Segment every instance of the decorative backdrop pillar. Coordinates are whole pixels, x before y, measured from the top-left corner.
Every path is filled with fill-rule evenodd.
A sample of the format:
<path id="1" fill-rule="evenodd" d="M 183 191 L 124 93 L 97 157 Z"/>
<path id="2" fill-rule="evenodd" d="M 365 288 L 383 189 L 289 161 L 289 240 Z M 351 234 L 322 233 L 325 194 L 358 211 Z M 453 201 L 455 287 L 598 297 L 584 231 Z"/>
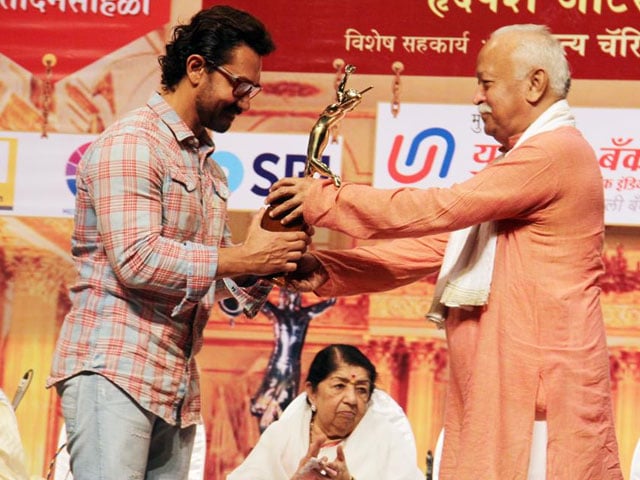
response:
<path id="1" fill-rule="evenodd" d="M 413 341 L 408 345 L 409 357 L 409 377 L 408 381 L 409 389 L 408 396 L 407 413 L 414 430 L 416 437 L 419 465 L 424 465 L 428 449 L 434 451 L 438 434 L 442 426 L 442 422 L 446 384 L 443 373 L 447 365 L 447 355 L 444 342 L 440 340 Z"/>
<path id="2" fill-rule="evenodd" d="M 0 366 L 5 355 L 5 345 L 8 332 L 7 331 L 9 326 L 7 318 L 10 311 L 10 293 L 8 288 L 10 276 L 6 262 L 6 246 L 8 243 L 8 239 L 4 231 L 2 222 L 0 222 Z M 3 368 L 0 368 L 0 386 L 4 386 L 4 373 Z M 5 391 L 10 400 L 12 392 Z"/>
<path id="3" fill-rule="evenodd" d="M 48 251 L 25 247 L 11 249 L 6 256 L 7 267 L 12 276 L 11 285 L 12 296 L 10 314 L 5 320 L 8 324 L 7 335 L 3 355 L 3 369 L 4 383 L 12 396 L 24 372 L 33 368 L 33 380 L 16 411 L 27 459 L 27 468 L 31 473 L 44 471 L 44 463 L 47 433 L 47 416 L 54 392 L 45 390 L 45 382 L 50 369 L 52 355 L 58 331 L 57 320 L 59 293 L 64 281 L 59 259 Z"/>
<path id="4" fill-rule="evenodd" d="M 389 338 L 374 339 L 370 340 L 364 350 L 365 355 L 370 359 L 375 366 L 378 373 L 377 387 L 383 390 L 393 397 L 402 407 L 406 409 L 407 377 L 407 355 L 406 346 L 402 337 L 387 337 Z"/>
<path id="5" fill-rule="evenodd" d="M 629 472 L 635 446 L 640 438 L 640 415 L 638 415 L 638 408 L 640 404 L 640 350 L 620 349 L 611 349 L 610 358 L 613 396 L 614 400 L 614 412 L 616 424 L 616 435 L 619 443 L 621 466 L 624 473 Z"/>

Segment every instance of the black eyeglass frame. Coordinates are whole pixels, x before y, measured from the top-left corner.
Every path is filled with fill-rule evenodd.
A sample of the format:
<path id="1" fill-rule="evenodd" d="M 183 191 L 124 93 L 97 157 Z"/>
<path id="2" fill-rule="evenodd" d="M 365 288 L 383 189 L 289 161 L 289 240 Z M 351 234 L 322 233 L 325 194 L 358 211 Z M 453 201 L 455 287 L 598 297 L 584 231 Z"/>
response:
<path id="1" fill-rule="evenodd" d="M 223 75 L 231 85 L 233 88 L 233 96 L 239 99 L 247 97 L 251 99 L 255 97 L 262 90 L 262 86 L 253 82 L 245 77 L 239 76 L 234 74 L 224 67 L 218 65 L 214 65 L 213 68 Z"/>

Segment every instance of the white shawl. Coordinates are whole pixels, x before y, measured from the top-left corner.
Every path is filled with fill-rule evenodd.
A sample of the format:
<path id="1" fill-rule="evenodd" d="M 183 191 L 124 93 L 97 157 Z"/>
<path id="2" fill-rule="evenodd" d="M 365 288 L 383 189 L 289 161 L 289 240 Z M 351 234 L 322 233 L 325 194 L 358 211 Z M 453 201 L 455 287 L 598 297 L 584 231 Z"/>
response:
<path id="1" fill-rule="evenodd" d="M 491 221 L 452 232 L 446 248 L 441 269 L 439 273 L 431 306 L 426 318 L 442 328 L 445 320 L 447 307 L 466 308 L 485 305 L 488 300 L 494 265 L 497 237 L 495 223 Z M 560 100 L 547 109 L 527 128 L 507 155 L 535 135 L 565 126 L 575 126 L 575 119 L 566 100 Z"/>
<path id="2" fill-rule="evenodd" d="M 353 432 L 343 443 L 347 465 L 352 476 L 357 479 L 423 480 L 424 475 L 417 466 L 415 441 L 407 418 L 401 408 L 388 394 L 375 389 L 367 411 Z M 227 476 L 227 480 L 290 480 L 296 470 L 301 459 L 306 455 L 309 445 L 309 428 L 311 412 L 304 393 L 295 398 L 283 413 L 280 419 L 272 423 L 262 434 L 257 444 L 240 466 Z M 335 457 L 335 446 L 329 451 L 321 450 L 319 457 L 326 455 L 332 461 Z"/>

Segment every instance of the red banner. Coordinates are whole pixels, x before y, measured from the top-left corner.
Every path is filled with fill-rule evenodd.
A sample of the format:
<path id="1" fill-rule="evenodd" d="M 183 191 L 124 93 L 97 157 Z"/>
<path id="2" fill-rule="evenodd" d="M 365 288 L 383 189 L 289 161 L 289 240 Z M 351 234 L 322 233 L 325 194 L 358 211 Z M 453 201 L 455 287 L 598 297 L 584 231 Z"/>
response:
<path id="1" fill-rule="evenodd" d="M 333 72 L 333 61 L 339 58 L 356 65 L 360 74 L 393 74 L 392 65 L 398 61 L 404 65 L 404 75 L 457 76 L 475 76 L 475 56 L 492 30 L 504 25 L 518 23 L 546 24 L 565 46 L 575 79 L 640 79 L 640 2 L 636 0 L 403 0 L 309 0 L 302 2 L 287 0 L 256 1 L 252 0 L 229 0 L 227 3 L 252 13 L 261 19 L 273 34 L 278 50 L 264 61 L 265 70 L 295 72 Z M 203 0 L 204 8 L 222 2 Z"/>
<path id="2" fill-rule="evenodd" d="M 151 31 L 168 23 L 170 16 L 171 0 L 0 0 L 0 17 L 2 24 L 0 31 L 0 52 L 34 74 L 41 75 L 45 70 L 44 58 L 48 53 L 55 56 L 52 74 L 55 81 L 84 67 Z"/>

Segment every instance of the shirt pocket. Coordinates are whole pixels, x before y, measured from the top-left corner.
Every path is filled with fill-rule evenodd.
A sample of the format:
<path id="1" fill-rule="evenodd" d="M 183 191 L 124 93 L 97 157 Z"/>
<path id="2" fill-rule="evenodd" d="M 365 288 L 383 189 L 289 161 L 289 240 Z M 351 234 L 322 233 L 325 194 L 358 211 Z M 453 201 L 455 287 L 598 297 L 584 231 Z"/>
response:
<path id="1" fill-rule="evenodd" d="M 163 236 L 179 241 L 196 241 L 201 228 L 202 220 L 202 203 L 199 186 L 200 179 L 196 176 L 187 173 L 175 166 L 171 166 L 163 186 Z"/>
<path id="2" fill-rule="evenodd" d="M 223 202 L 227 202 L 229 198 L 230 194 L 230 190 L 224 182 L 218 179 L 213 178 L 213 186 L 214 192 Z"/>

